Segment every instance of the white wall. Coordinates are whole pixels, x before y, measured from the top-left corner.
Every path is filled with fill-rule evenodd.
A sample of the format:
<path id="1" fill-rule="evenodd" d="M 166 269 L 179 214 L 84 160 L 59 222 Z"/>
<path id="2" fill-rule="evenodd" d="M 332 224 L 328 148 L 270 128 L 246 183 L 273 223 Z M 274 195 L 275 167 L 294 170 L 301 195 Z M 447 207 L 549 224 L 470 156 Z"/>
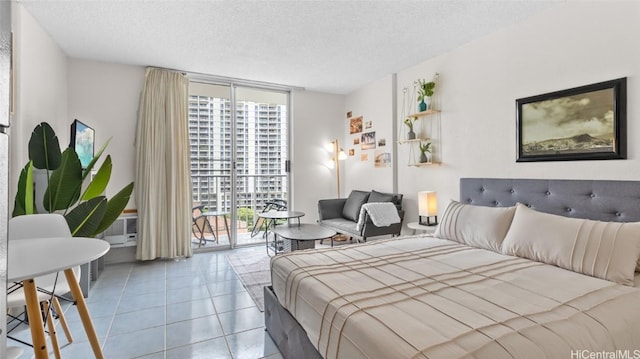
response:
<path id="1" fill-rule="evenodd" d="M 633 46 L 636 34 L 640 33 L 640 3 L 596 3 L 571 2 L 558 5 L 519 24 L 487 36 L 433 59 L 397 73 L 398 90 L 417 79 L 440 73 L 439 94 L 442 127 L 441 166 L 422 168 L 405 167 L 406 158 L 398 157 L 398 191 L 405 194 L 406 222 L 416 219 L 415 197 L 418 191 L 427 189 L 438 190 L 441 211 L 449 198 L 458 198 L 458 179 L 469 176 L 622 179 L 640 179 L 638 119 L 640 110 L 633 100 L 639 89 L 640 49 Z M 143 79 L 143 68 L 71 59 L 67 60 L 64 54 L 19 3 L 14 3 L 13 26 L 16 43 L 16 110 L 11 131 L 11 195 L 13 199 L 19 170 L 26 161 L 28 137 L 35 124 L 46 120 L 53 125 L 63 144 L 68 142 L 69 125 L 75 117 L 95 125 L 99 143 L 113 135 L 109 149 L 115 164 L 112 188 L 120 188 L 133 178 L 132 142 L 139 94 Z M 628 76 L 628 160 L 516 163 L 515 126 L 515 99 L 616 78 Z M 339 137 L 346 152 L 352 146 L 353 136 L 348 134 L 346 111 L 372 122 L 378 138 L 385 136 L 387 148 L 392 149 L 392 98 L 391 76 L 387 76 L 345 97 L 297 90 L 292 97 L 293 135 L 292 152 L 293 208 L 305 211 L 310 222 L 316 219 L 316 200 L 336 196 L 335 172 L 325 166 L 329 156 L 324 149 L 324 144 Z M 374 168 L 371 153 L 368 165 L 359 162 L 360 149 L 343 164 L 343 196 L 351 189 L 369 187 L 387 191 L 392 189 L 392 173 L 387 169 Z M 402 103 L 401 91 L 397 92 L 397 102 Z"/>
<path id="2" fill-rule="evenodd" d="M 437 190 L 441 214 L 449 199 L 459 199 L 458 181 L 462 177 L 494 177 L 640 180 L 640 108 L 635 100 L 640 92 L 640 48 L 634 45 L 636 35 L 640 33 L 640 3 L 602 2 L 593 3 L 569 2 L 554 7 L 515 26 L 487 36 L 443 55 L 398 73 L 398 88 L 439 71 L 439 92 L 442 114 L 442 165 L 428 168 L 412 168 L 398 166 L 399 191 L 405 194 L 406 223 L 418 219 L 415 201 L 418 190 Z M 629 160 L 516 163 L 516 99 L 613 79 L 627 76 L 628 98 L 627 123 Z"/>
<path id="3" fill-rule="evenodd" d="M 96 141 L 99 146 L 112 136 L 107 152 L 111 154 L 114 166 L 107 195 L 112 195 L 134 178 L 134 142 L 138 103 L 144 77 L 144 67 L 67 58 L 60 48 L 19 3 L 13 3 L 14 7 L 12 23 L 16 42 L 16 107 L 11 130 L 11 177 L 10 202 L 13 202 L 19 171 L 28 159 L 27 146 L 31 132 L 36 124 L 43 121 L 49 122 L 57 133 L 62 147 L 69 143 L 69 126 L 75 117 L 93 127 L 96 132 Z M 335 172 L 327 167 L 326 163 L 330 156 L 325 149 L 325 143 L 342 136 L 345 130 L 344 117 L 344 96 L 305 91 L 295 91 L 292 95 L 292 141 L 291 146 L 293 203 L 291 208 L 306 212 L 305 221 L 314 222 L 317 218 L 317 200 L 336 196 L 337 190 L 335 184 Z M 135 203 L 130 202 L 128 208 L 135 208 Z"/>
<path id="4" fill-rule="evenodd" d="M 293 91 L 292 96 L 292 140 L 291 147 L 293 204 L 290 208 L 299 211 L 305 212 L 304 222 L 312 223 L 317 220 L 317 203 L 319 199 L 337 197 L 337 192 L 334 170 L 327 167 L 327 161 L 332 157 L 325 148 L 326 144 L 336 138 L 340 138 L 345 131 L 344 118 L 344 96 L 327 94 L 309 91 Z"/>
<path id="5" fill-rule="evenodd" d="M 112 136 L 107 152 L 111 154 L 114 165 L 113 172 L 107 195 L 113 194 L 134 179 L 135 173 L 134 139 L 138 105 L 144 79 L 144 67 L 123 65 L 75 59 L 69 59 L 69 101 L 68 110 L 70 118 L 77 118 L 93 127 L 96 131 L 96 140 L 99 145 Z M 323 146 L 326 142 L 341 135 L 344 129 L 339 121 L 344 105 L 343 96 L 332 95 L 306 91 L 297 91 L 292 94 L 292 131 L 293 137 L 291 145 L 293 204 L 292 208 L 306 213 L 306 221 L 314 222 L 317 218 L 317 199 L 331 197 L 335 190 L 332 173 L 325 165 L 325 161 L 328 156 Z M 132 197 L 128 207 L 136 208 Z"/>
<path id="6" fill-rule="evenodd" d="M 103 161 L 107 154 L 111 154 L 113 166 L 112 176 L 105 194 L 109 197 L 114 195 L 125 186 L 134 180 L 135 174 L 135 150 L 134 145 L 139 99 L 144 80 L 145 68 L 141 66 L 125 65 L 69 58 L 67 63 L 68 81 L 68 104 L 67 108 L 69 123 L 75 118 L 94 128 L 96 137 L 96 151 L 111 137 L 110 142 L 102 157 Z M 132 194 L 127 208 L 135 208 L 135 194 Z"/>
<path id="7" fill-rule="evenodd" d="M 345 110 L 342 114 L 345 129 L 342 142 L 345 152 L 354 149 L 355 156 L 349 156 L 345 162 L 344 190 L 342 192 L 342 197 L 347 197 L 351 190 L 357 189 L 362 190 L 369 190 L 374 189 L 378 191 L 393 192 L 393 167 L 374 167 L 375 153 L 379 151 L 392 153 L 396 140 L 393 135 L 393 110 L 391 100 L 393 96 L 392 87 L 393 77 L 389 75 L 362 88 L 345 97 Z M 375 131 L 376 137 L 376 149 L 361 150 L 361 144 L 355 146 L 353 140 L 361 137 L 362 133 L 350 134 L 349 121 L 345 116 L 350 110 L 353 117 L 363 116 L 363 133 Z M 386 143 L 384 147 L 378 147 L 377 141 L 384 138 Z M 364 123 L 372 121 L 372 127 L 368 129 L 364 128 Z M 365 162 L 361 160 L 361 154 L 366 154 L 368 158 Z"/>
<path id="8" fill-rule="evenodd" d="M 20 172 L 28 160 L 28 141 L 35 126 L 41 122 L 48 122 L 56 132 L 61 148 L 69 144 L 69 127 L 70 121 L 67 116 L 67 80 L 66 57 L 59 47 L 24 8 L 19 2 L 12 2 L 12 30 L 14 34 L 14 46 L 15 56 L 14 69 L 15 81 L 14 98 L 15 109 L 12 119 L 10 137 L 10 175 L 9 202 L 12 209 L 17 188 L 17 183 Z"/>
<path id="9" fill-rule="evenodd" d="M 640 116 L 640 108 L 633 99 L 640 88 L 640 49 L 633 46 L 635 34 L 640 33 L 640 3 L 626 2 L 571 2 L 555 6 L 518 24 L 481 38 L 447 53 L 397 73 L 397 129 L 402 132 L 402 87 L 410 87 L 419 78 L 430 79 L 437 71 L 439 75 L 436 103 L 443 113 L 439 116 L 441 142 L 436 151 L 442 166 L 408 167 L 408 145 L 397 146 L 398 192 L 404 193 L 405 223 L 417 220 L 417 192 L 423 190 L 437 190 L 441 215 L 449 199 L 459 199 L 459 178 L 464 177 L 477 177 L 627 179 L 640 181 L 640 126 L 636 121 Z M 516 99 L 613 79 L 627 76 L 628 97 L 627 112 L 628 160 L 516 163 Z M 392 83 L 389 75 L 346 96 L 345 111 L 353 111 L 354 116 L 363 114 L 365 121 L 372 118 L 376 132 L 391 131 L 393 126 L 386 123 L 384 117 L 392 107 Z M 380 186 L 383 190 L 392 184 L 393 175 L 359 161 L 359 150 L 356 157 L 348 159 L 345 182 L 347 190 Z M 350 144 L 353 137 L 346 127 L 342 142 Z M 387 142 L 396 140 L 388 134 Z M 386 126 L 379 130 L 379 123 Z"/>

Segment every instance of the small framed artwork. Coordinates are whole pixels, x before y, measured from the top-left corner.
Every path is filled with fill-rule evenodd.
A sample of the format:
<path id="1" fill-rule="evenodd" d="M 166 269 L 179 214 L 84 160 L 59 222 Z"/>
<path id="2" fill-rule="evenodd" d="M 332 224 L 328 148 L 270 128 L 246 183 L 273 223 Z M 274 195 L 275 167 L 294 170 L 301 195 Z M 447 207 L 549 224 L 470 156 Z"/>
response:
<path id="1" fill-rule="evenodd" d="M 369 129 L 372 128 L 372 121 L 366 121 L 365 124 L 365 129 Z"/>
<path id="2" fill-rule="evenodd" d="M 368 161 L 368 154 L 366 153 L 361 153 L 361 161 Z"/>
<path id="3" fill-rule="evenodd" d="M 350 118 L 350 134 L 360 133 L 362 132 L 363 124 L 363 118 L 364 117 L 360 116 L 355 118 Z"/>
<path id="4" fill-rule="evenodd" d="M 382 147 L 386 146 L 386 139 L 382 138 L 384 139 L 379 139 L 378 142 L 378 147 Z"/>
<path id="5" fill-rule="evenodd" d="M 349 148 L 348 155 L 351 156 L 355 156 L 355 149 L 351 148 L 350 150 Z"/>
<path id="6" fill-rule="evenodd" d="M 374 167 L 379 168 L 391 167 L 391 153 L 387 152 L 385 152 L 382 150 L 379 150 L 375 151 L 375 156 Z"/>
<path id="7" fill-rule="evenodd" d="M 613 80 L 540 95 L 516 100 L 517 110 L 517 162 L 583 160 L 626 159 L 626 78 Z"/>
<path id="8" fill-rule="evenodd" d="M 371 132 L 369 132 L 361 134 L 361 149 L 363 150 L 372 149 L 376 148 L 376 142 L 375 131 Z"/>
<path id="9" fill-rule="evenodd" d="M 355 145 L 359 145 L 360 143 L 360 139 L 361 138 L 357 137 L 353 139 L 353 144 Z"/>
<path id="10" fill-rule="evenodd" d="M 351 118 L 352 116 L 352 111 L 348 111 L 346 114 L 347 119 Z"/>

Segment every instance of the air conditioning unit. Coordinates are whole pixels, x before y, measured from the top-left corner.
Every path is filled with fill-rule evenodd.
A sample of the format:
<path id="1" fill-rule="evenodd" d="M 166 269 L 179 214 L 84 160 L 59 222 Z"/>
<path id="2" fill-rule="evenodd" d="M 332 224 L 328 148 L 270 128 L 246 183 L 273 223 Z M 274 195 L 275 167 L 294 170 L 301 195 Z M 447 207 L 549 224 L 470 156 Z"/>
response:
<path id="1" fill-rule="evenodd" d="M 111 247 L 120 247 L 137 246 L 137 215 L 122 215 L 104 232 L 104 240 L 110 243 Z"/>

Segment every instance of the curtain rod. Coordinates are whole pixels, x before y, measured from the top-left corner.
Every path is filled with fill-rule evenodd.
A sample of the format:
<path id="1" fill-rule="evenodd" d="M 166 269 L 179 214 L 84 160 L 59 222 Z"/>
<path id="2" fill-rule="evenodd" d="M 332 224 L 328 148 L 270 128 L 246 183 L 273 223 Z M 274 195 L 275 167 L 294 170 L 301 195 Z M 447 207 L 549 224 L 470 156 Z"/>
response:
<path id="1" fill-rule="evenodd" d="M 213 75 L 202 73 L 185 71 L 176 69 L 148 66 L 151 68 L 161 69 L 180 72 L 191 80 L 205 82 L 209 83 L 230 84 L 271 89 L 278 90 L 283 90 L 287 91 L 294 90 L 304 91 L 305 87 L 294 86 L 274 83 L 249 80 L 237 78 Z"/>

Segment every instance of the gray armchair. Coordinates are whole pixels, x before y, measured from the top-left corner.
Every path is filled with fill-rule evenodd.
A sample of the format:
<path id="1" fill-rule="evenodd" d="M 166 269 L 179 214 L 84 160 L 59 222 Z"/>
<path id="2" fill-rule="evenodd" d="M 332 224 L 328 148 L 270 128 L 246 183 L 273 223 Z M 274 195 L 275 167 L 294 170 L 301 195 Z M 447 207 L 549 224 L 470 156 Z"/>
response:
<path id="1" fill-rule="evenodd" d="M 368 192 L 353 190 L 348 198 L 323 199 L 318 201 L 319 220 L 319 224 L 356 239 L 366 242 L 367 238 L 376 236 L 387 235 L 391 235 L 396 236 L 400 234 L 404 212 L 402 209 L 402 194 L 383 193 L 375 191 Z M 387 227 L 376 227 L 366 214 L 364 224 L 360 230 L 357 229 L 357 222 L 362 204 L 374 202 L 392 202 L 398 210 L 398 214 L 400 218 L 400 223 L 393 224 Z"/>

